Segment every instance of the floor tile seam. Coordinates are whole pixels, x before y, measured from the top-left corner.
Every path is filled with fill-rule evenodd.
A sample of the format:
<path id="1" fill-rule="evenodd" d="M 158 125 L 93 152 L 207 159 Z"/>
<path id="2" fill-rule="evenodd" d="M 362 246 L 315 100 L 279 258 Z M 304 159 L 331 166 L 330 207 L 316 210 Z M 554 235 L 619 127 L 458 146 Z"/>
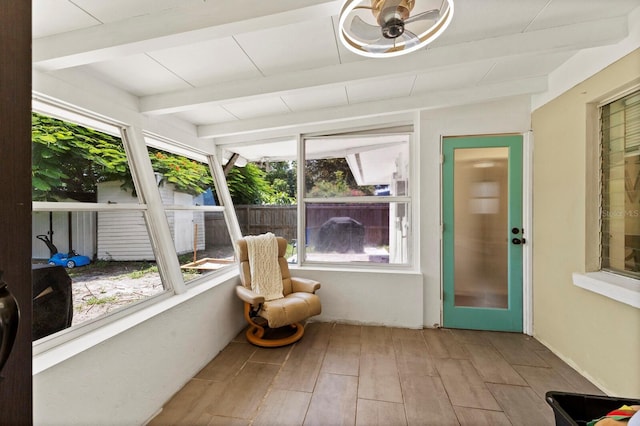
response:
<path id="1" fill-rule="evenodd" d="M 399 378 L 401 383 L 401 385 L 403 380 L 405 380 L 409 378 L 421 378 L 432 377 L 430 378 L 436 377 L 440 378 L 439 373 L 433 374 L 417 373 L 419 374 L 411 373 L 404 373 L 399 371 Z"/>
<path id="2" fill-rule="evenodd" d="M 486 384 L 495 384 L 500 385 L 515 386 L 523 388 L 529 388 L 533 390 L 532 386 L 523 378 L 523 380 L 526 384 L 524 385 L 520 384 L 508 383 L 491 380 L 484 380 L 483 378 L 483 382 Z"/>
<path id="3" fill-rule="evenodd" d="M 517 366 L 521 367 L 525 367 L 542 368 L 549 370 L 555 370 L 554 367 L 547 365 L 544 366 L 540 365 L 536 365 L 513 362 L 513 363 L 510 362 L 509 364 L 513 367 Z"/>
<path id="4" fill-rule="evenodd" d="M 502 408 L 502 406 L 498 403 L 501 409 L 500 410 L 488 408 L 480 408 L 475 406 L 460 404 L 455 404 L 451 403 L 452 407 L 467 408 L 497 413 L 502 413 L 506 415 L 506 414 Z"/>
<path id="5" fill-rule="evenodd" d="M 262 361 L 249 360 L 246 362 L 250 362 L 256 364 L 273 365 L 277 365 L 282 366 L 284 363 L 284 361 L 280 362 Z"/>
<path id="6" fill-rule="evenodd" d="M 291 345 L 287 354 L 284 361 L 280 364 L 278 370 L 271 380 L 265 392 L 256 408 L 249 419 L 249 425 L 252 425 L 258 415 L 263 407 L 267 399 L 275 385 L 277 378 L 282 371 L 291 354 L 292 350 L 295 345 Z M 244 365 L 251 361 L 247 360 Z M 277 364 L 268 364 L 270 365 L 279 365 Z M 267 364 L 269 363 L 262 363 Z"/>
<path id="7" fill-rule="evenodd" d="M 329 371 L 323 371 L 321 367 L 319 373 L 335 375 L 338 376 L 355 377 L 359 378 L 360 376 L 359 371 L 358 374 L 349 374 L 337 372 Z M 315 385 L 314 388 L 315 390 Z"/>
<path id="8" fill-rule="evenodd" d="M 534 352 L 538 352 L 535 350 L 528 351 L 534 353 L 534 355 L 545 365 L 540 365 L 522 364 L 517 362 L 513 362 L 509 361 L 508 357 L 504 352 L 506 352 L 508 352 L 508 350 L 502 350 L 497 346 L 494 344 L 495 347 L 498 352 L 504 358 L 505 358 L 510 365 L 519 365 L 535 367 L 548 368 L 552 368 L 554 367 L 548 365 L 543 358 L 539 356 Z"/>
<path id="9" fill-rule="evenodd" d="M 356 403 L 358 399 L 359 400 L 363 400 L 379 402 L 391 403 L 405 406 L 404 397 L 402 402 L 394 401 L 386 399 L 379 399 L 368 397 L 362 397 L 358 395 L 356 395 Z"/>
<path id="10" fill-rule="evenodd" d="M 489 379 L 486 379 L 485 375 L 481 372 L 482 370 L 480 366 L 476 365 L 476 360 L 472 355 L 469 361 L 476 372 L 485 383 L 509 384 L 513 383 L 508 383 L 493 381 Z M 499 355 L 507 364 L 517 375 L 517 376 L 521 378 L 523 382 L 528 385 L 518 385 L 520 386 L 530 386 L 529 382 L 514 368 L 512 364 L 508 363 L 500 353 L 498 352 Z M 517 385 L 519 384 L 512 384 Z"/>
<path id="11" fill-rule="evenodd" d="M 489 386 L 487 386 L 487 388 L 495 401 L 502 410 L 509 421 L 513 424 L 519 424 L 515 422 L 519 419 L 513 419 L 509 414 L 509 412 L 503 404 L 501 404 L 500 400 Z M 527 388 L 531 390 L 536 397 L 540 397 L 539 396 L 530 386 L 521 386 L 513 385 L 499 384 L 499 383 L 496 385 L 505 386 L 513 386 L 521 388 Z M 497 384 L 495 383 L 490 383 L 493 384 Z M 541 399 L 544 401 L 544 398 Z"/>

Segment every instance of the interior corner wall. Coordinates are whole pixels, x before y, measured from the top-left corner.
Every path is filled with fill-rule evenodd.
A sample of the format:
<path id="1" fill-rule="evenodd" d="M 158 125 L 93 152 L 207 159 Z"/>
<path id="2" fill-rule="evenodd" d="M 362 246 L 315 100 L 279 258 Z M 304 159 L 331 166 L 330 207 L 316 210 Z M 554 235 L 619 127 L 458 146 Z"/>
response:
<path id="1" fill-rule="evenodd" d="M 522 134 L 530 131 L 530 100 L 528 96 L 520 96 L 498 101 L 433 110 L 425 110 L 421 112 L 419 127 L 420 155 L 420 169 L 418 175 L 420 182 L 419 204 L 420 208 L 420 265 L 423 277 L 424 305 L 423 327 L 437 327 L 441 325 L 441 222 L 441 173 L 440 169 L 441 137 L 449 136 L 518 133 Z"/>
<path id="2" fill-rule="evenodd" d="M 322 322 L 335 322 L 368 325 L 377 325 L 417 329 L 422 327 L 423 304 L 422 281 L 421 274 L 414 272 L 374 271 L 363 271 L 311 268 L 307 268 L 291 269 L 292 276 L 314 279 L 320 281 L 321 287 L 317 293 L 321 299 L 322 307 L 322 313 L 311 320 Z"/>
<path id="3" fill-rule="evenodd" d="M 640 81 L 640 50 L 636 50 L 533 112 L 532 121 L 535 144 L 533 165 L 534 209 L 533 252 L 534 336 L 609 393 L 621 396 L 640 398 L 640 311 L 630 306 L 572 285 L 572 272 L 585 273 L 586 207 L 586 176 L 599 171 L 587 169 L 587 104 L 607 98 L 634 81 Z"/>
<path id="4" fill-rule="evenodd" d="M 151 418 L 171 397 L 228 344 L 245 325 L 241 303 L 235 294 L 235 286 L 239 284 L 239 277 L 235 276 L 99 344 L 33 376 L 34 425 L 141 425 Z M 196 287 L 189 291 L 199 291 Z"/>

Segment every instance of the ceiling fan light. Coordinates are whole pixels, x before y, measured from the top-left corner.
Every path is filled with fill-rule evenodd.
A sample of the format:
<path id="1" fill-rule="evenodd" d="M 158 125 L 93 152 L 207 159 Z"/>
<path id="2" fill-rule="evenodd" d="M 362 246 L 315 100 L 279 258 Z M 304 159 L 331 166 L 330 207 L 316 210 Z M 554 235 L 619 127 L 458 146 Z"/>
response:
<path id="1" fill-rule="evenodd" d="M 446 29 L 452 20 L 454 8 L 453 0 L 443 0 L 444 7 L 440 11 L 434 10 L 419 11 L 413 16 L 403 13 L 403 19 L 399 19 L 397 14 L 391 14 L 392 19 L 384 21 L 376 7 L 384 8 L 386 0 L 379 0 L 371 2 L 371 0 L 345 0 L 339 16 L 339 37 L 343 45 L 349 50 L 359 55 L 374 58 L 394 57 L 410 53 L 420 49 L 437 39 Z M 420 31 L 413 31 L 413 26 L 427 19 L 435 21 Z M 379 30 L 379 37 L 372 41 L 371 34 Z M 409 34 L 416 37 L 408 37 L 404 35 L 405 31 Z M 412 26 L 411 32 L 405 25 Z M 421 0 L 415 0 L 417 4 Z M 365 23 L 366 19 L 371 23 Z M 368 37 L 362 37 L 364 33 Z M 427 0 L 423 0 L 425 5 Z"/>

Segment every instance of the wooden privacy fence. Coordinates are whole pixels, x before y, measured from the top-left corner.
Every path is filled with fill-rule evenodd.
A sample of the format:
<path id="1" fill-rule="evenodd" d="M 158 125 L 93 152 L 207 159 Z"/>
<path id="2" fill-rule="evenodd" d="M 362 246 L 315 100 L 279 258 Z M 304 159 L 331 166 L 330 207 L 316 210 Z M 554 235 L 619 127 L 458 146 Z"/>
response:
<path id="1" fill-rule="evenodd" d="M 389 244 L 389 203 L 352 205 L 318 203 L 307 205 L 306 228 L 306 238 L 308 244 L 313 245 L 317 240 L 320 227 L 328 220 L 334 217 L 349 217 L 356 220 L 364 225 L 365 231 L 364 244 L 370 246 L 384 246 Z M 235 207 L 237 217 L 243 235 L 254 235 L 271 232 L 290 241 L 297 238 L 297 205 L 278 206 L 250 205 L 241 205 Z M 206 240 L 208 246 L 230 245 L 230 240 L 222 213 L 206 213 Z"/>

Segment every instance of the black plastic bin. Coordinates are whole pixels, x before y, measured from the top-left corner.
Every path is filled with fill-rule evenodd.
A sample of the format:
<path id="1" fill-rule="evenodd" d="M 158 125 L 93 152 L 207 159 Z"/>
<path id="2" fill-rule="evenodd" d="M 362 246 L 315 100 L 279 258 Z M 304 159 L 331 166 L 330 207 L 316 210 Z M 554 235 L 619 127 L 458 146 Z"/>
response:
<path id="1" fill-rule="evenodd" d="M 552 407 L 555 415 L 556 426 L 582 426 L 593 420 L 604 416 L 611 411 L 619 408 L 623 405 L 640 405 L 640 400 L 594 395 L 550 391 L 545 394 L 547 403 Z"/>

